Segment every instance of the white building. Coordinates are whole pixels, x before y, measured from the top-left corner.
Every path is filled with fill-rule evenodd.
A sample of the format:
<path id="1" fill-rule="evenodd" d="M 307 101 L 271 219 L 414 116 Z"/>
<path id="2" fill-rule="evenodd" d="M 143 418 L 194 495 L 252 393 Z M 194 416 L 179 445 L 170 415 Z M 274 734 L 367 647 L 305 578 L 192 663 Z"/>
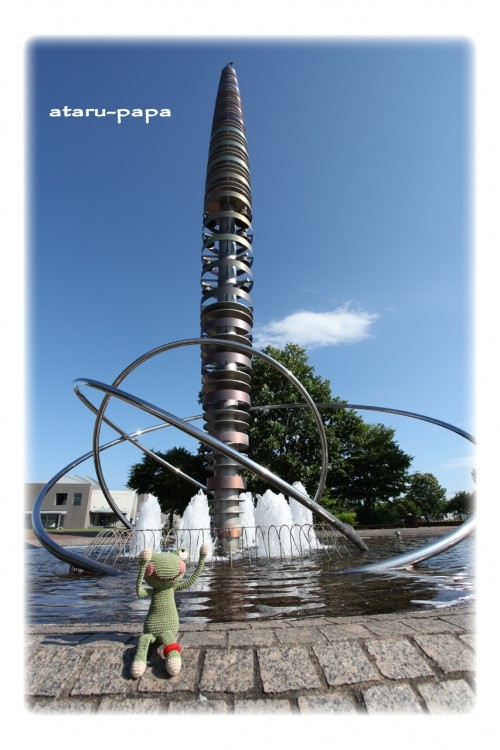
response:
<path id="1" fill-rule="evenodd" d="M 65 475 L 50 490 L 44 500 L 41 511 L 41 518 L 43 526 L 48 529 L 79 529 L 93 527 L 122 525 L 108 504 L 98 483 L 94 478 L 75 475 Z M 130 522 L 135 522 L 138 510 L 140 496 L 133 490 L 110 490 L 110 494 L 121 512 Z M 27 527 L 31 527 L 31 513 L 36 498 L 45 485 L 45 482 L 25 484 L 25 510 Z"/>

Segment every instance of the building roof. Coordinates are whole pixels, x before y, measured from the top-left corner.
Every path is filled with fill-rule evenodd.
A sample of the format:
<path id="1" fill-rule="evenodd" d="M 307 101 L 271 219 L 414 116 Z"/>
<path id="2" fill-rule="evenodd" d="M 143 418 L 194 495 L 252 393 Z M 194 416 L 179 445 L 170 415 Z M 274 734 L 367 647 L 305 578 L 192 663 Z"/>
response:
<path id="1" fill-rule="evenodd" d="M 89 484 L 96 487 L 99 487 L 97 480 L 89 476 L 82 476 L 74 474 L 75 475 L 65 475 L 58 480 L 57 484 Z"/>

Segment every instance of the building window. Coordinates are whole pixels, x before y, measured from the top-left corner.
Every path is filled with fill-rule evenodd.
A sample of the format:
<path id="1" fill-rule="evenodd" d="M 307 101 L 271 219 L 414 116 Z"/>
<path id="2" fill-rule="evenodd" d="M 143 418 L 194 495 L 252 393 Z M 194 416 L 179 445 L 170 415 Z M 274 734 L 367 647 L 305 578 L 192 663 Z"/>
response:
<path id="1" fill-rule="evenodd" d="M 67 501 L 67 493 L 56 493 L 55 505 L 58 506 L 62 506 L 66 505 Z"/>
<path id="2" fill-rule="evenodd" d="M 59 513 L 45 513 L 41 512 L 41 518 L 42 526 L 46 529 L 55 529 L 62 528 L 64 523 L 64 515 Z"/>
<path id="3" fill-rule="evenodd" d="M 82 493 L 78 492 L 73 494 L 73 505 L 78 505 L 78 506 L 82 504 L 82 497 L 83 497 Z"/>

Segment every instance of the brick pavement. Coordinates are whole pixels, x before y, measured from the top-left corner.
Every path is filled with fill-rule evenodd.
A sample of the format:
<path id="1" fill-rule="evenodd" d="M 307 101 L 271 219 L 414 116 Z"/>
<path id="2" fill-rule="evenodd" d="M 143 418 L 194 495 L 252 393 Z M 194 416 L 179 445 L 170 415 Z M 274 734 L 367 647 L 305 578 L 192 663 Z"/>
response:
<path id="1" fill-rule="evenodd" d="M 33 713 L 202 713 L 225 714 L 398 713 L 427 714 L 468 713 L 474 706 L 474 610 L 464 606 L 431 611 L 347 618 L 331 617 L 294 620 L 181 624 L 180 643 L 183 649 L 183 666 L 180 675 L 169 679 L 155 648 L 151 648 L 147 671 L 137 682 L 130 678 L 130 668 L 141 625 L 71 626 L 40 625 L 27 628 L 26 705 Z"/>

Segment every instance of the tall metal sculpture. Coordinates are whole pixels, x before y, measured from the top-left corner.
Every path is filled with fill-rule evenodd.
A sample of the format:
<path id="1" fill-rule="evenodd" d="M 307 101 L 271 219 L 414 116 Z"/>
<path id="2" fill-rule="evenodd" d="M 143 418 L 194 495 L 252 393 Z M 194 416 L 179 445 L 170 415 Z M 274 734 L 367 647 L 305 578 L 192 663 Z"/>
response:
<path id="1" fill-rule="evenodd" d="M 230 63 L 222 70 L 214 112 L 208 161 L 204 207 L 202 264 L 201 337 L 162 345 L 138 357 L 117 376 L 111 385 L 87 378 L 75 380 L 74 387 L 77 396 L 96 416 L 92 449 L 63 468 L 42 488 L 32 509 L 33 528 L 42 545 L 52 554 L 74 568 L 102 574 L 119 575 L 120 571 L 107 564 L 59 545 L 44 529 L 41 517 L 43 502 L 48 493 L 66 473 L 93 456 L 97 478 L 108 504 L 125 528 L 131 529 L 131 523 L 120 511 L 106 485 L 99 454 L 125 441 L 154 458 L 167 469 L 177 471 L 138 440 L 143 435 L 170 425 L 197 439 L 213 452 L 213 475 L 207 480 L 207 490 L 212 493 L 215 508 L 214 525 L 224 553 L 237 550 L 240 535 L 239 496 L 246 484 L 241 474 L 243 468 L 266 480 L 276 489 L 292 497 L 340 532 L 361 551 L 369 549 L 357 533 L 320 505 L 328 469 L 327 437 L 318 408 L 348 408 L 374 410 L 424 420 L 457 433 L 473 443 L 475 438 L 459 428 L 435 418 L 391 408 L 351 404 L 316 404 L 294 375 L 267 354 L 252 349 L 253 314 L 250 293 L 252 286 L 252 213 L 248 151 L 237 79 L 234 67 Z M 299 391 L 304 403 L 269 405 L 258 408 L 273 409 L 309 408 L 316 425 L 322 453 L 320 479 L 314 500 L 247 456 L 250 402 L 252 357 L 258 357 L 276 369 Z M 201 346 L 204 432 L 190 423 L 193 418 L 183 419 L 120 388 L 129 374 L 148 360 L 168 351 L 188 346 Z M 474 517 L 447 536 L 409 553 L 355 569 L 359 572 L 370 572 L 408 566 L 437 555 L 460 542 L 475 529 Z M 160 424 L 129 433 L 110 420 L 105 411 L 111 398 L 116 398 L 160 419 Z M 80 390 L 84 385 L 105 394 L 99 406 L 92 403 Z M 119 437 L 101 445 L 100 434 L 103 423 L 113 429 Z M 199 486 L 198 482 L 184 475 L 186 479 Z"/>
<path id="2" fill-rule="evenodd" d="M 203 226 L 201 322 L 201 337 L 208 340 L 201 348 L 202 401 L 206 431 L 242 453 L 247 451 L 251 384 L 251 356 L 231 348 L 231 342 L 252 344 L 253 311 L 250 294 L 253 284 L 252 270 L 252 214 L 249 160 L 239 87 L 234 67 L 229 62 L 222 71 L 215 106 L 210 141 L 204 203 Z M 213 457 L 213 475 L 207 479 L 207 489 L 213 496 L 214 520 L 217 536 L 226 550 L 236 549 L 240 533 L 239 512 L 239 495 L 246 487 L 240 466 L 232 459 L 217 453 Z M 227 344 L 208 343 L 213 337 L 226 340 Z"/>

